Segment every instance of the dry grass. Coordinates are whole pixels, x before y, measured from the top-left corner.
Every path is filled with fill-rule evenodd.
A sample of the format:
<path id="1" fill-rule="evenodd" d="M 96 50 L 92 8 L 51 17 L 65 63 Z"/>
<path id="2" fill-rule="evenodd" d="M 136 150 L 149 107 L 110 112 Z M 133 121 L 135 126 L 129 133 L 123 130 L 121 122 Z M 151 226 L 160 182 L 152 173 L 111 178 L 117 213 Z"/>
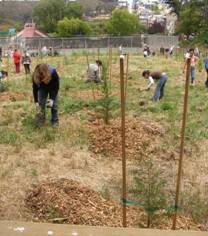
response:
<path id="1" fill-rule="evenodd" d="M 91 144 L 87 138 L 92 128 L 86 125 L 86 120 L 96 112 L 90 85 L 84 83 L 86 72 L 86 57 L 77 55 L 70 57 L 66 64 L 63 58 L 47 58 L 47 62 L 57 67 L 61 77 L 60 108 L 60 127 L 54 132 L 47 123 L 45 132 L 34 130 L 31 124 L 31 120 L 34 114 L 34 107 L 32 101 L 32 95 L 30 79 L 25 77 L 23 73 L 17 76 L 13 72 L 13 67 L 9 68 L 10 74 L 8 82 L 9 91 L 0 95 L 0 127 L 2 134 L 0 148 L 0 219 L 23 220 L 31 219 L 32 215 L 25 207 L 24 201 L 27 190 L 34 184 L 40 184 L 50 179 L 57 179 L 64 178 L 77 181 L 95 191 L 107 193 L 114 200 L 119 201 L 121 190 L 121 162 L 114 155 L 104 156 L 91 152 L 89 148 Z M 183 93 L 184 76 L 181 70 L 183 62 L 172 59 L 166 59 L 157 57 L 153 59 L 149 58 L 146 60 L 140 56 L 135 55 L 130 57 L 130 65 L 127 101 L 127 113 L 129 117 L 135 116 L 139 119 L 153 122 L 155 127 L 163 130 L 163 135 L 154 136 L 148 131 L 148 141 L 154 143 L 154 152 L 150 150 L 144 154 L 152 156 L 154 161 L 165 173 L 171 198 L 169 200 L 172 205 L 175 188 L 175 178 L 177 169 Z M 183 176 L 183 193 L 193 189 L 199 190 L 204 198 L 207 194 L 208 178 L 207 157 L 206 123 L 207 95 L 203 88 L 203 82 L 204 74 L 199 74 L 196 88 L 190 89 L 190 108 L 186 147 Z M 163 102 L 155 104 L 150 101 L 153 91 L 142 93 L 137 89 L 146 86 L 147 81 L 140 79 L 142 70 L 148 68 L 165 71 L 170 75 L 166 90 L 166 96 Z M 119 63 L 117 59 L 113 65 L 112 89 L 115 99 L 119 100 Z M 127 163 L 128 173 L 139 163 L 128 159 Z M 180 225 L 186 224 L 185 228 L 189 228 L 189 218 L 184 218 Z M 71 113 L 65 108 L 73 106 L 79 98 L 79 102 Z M 143 121 L 139 130 L 145 130 L 147 124 Z M 132 185 L 132 176 L 128 175 L 128 186 Z M 113 115 L 117 119 L 120 111 L 116 109 Z M 168 228 L 172 222 L 162 224 L 164 228 Z M 33 59 L 33 69 L 37 61 Z M 94 56 L 90 56 L 90 61 L 94 60 Z M 202 130 L 205 136 L 200 136 Z M 102 135 L 102 128 L 98 134 Z M 139 143 L 143 144 L 141 139 Z"/>

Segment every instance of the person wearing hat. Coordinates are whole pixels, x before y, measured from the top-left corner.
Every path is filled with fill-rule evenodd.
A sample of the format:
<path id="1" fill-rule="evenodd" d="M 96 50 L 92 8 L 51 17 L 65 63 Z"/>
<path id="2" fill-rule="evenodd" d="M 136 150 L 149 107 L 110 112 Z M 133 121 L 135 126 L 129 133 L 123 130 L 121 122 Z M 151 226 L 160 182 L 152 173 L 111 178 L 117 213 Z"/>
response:
<path id="1" fill-rule="evenodd" d="M 146 89 L 144 90 L 146 91 L 150 90 L 150 89 L 155 82 L 157 82 L 157 85 L 154 93 L 153 100 L 153 101 L 157 101 L 161 100 L 164 96 L 164 91 L 165 85 L 168 79 L 166 73 L 162 72 L 151 72 L 148 70 L 144 70 L 146 71 L 143 71 L 142 75 L 144 78 L 149 80 L 149 83 Z"/>

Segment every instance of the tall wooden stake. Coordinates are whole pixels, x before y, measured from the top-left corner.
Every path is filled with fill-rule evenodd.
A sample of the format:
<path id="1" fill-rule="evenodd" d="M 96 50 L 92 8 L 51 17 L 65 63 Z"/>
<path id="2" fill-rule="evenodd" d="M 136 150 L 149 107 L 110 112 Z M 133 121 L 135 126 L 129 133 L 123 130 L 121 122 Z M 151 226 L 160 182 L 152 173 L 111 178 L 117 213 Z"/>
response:
<path id="1" fill-rule="evenodd" d="M 184 99 L 183 116 L 181 132 L 181 136 L 180 153 L 178 169 L 177 181 L 176 188 L 175 206 L 175 210 L 173 218 L 173 222 L 172 229 L 174 230 L 176 229 L 177 219 L 178 207 L 180 191 L 182 174 L 183 160 L 184 151 L 185 135 L 186 123 L 187 117 L 188 99 L 189 87 L 190 69 L 190 65 L 191 61 L 189 58 L 187 61 L 186 75 L 185 90 Z"/>
<path id="2" fill-rule="evenodd" d="M 127 94 L 127 90 L 128 76 L 129 72 L 128 74 L 129 70 L 129 54 L 127 54 L 126 59 L 126 71 L 125 84 L 125 99 L 126 101 Z"/>
<path id="3" fill-rule="evenodd" d="M 112 48 L 110 45 L 109 50 L 109 77 L 110 87 L 111 87 L 112 73 Z"/>
<path id="4" fill-rule="evenodd" d="M 126 184 L 126 160 L 125 137 L 125 90 L 124 81 L 124 58 L 122 57 L 120 57 L 120 80 L 121 98 L 121 129 L 122 147 L 122 171 L 123 183 L 122 187 L 123 193 L 123 227 L 127 227 L 126 210 L 127 189 Z"/>

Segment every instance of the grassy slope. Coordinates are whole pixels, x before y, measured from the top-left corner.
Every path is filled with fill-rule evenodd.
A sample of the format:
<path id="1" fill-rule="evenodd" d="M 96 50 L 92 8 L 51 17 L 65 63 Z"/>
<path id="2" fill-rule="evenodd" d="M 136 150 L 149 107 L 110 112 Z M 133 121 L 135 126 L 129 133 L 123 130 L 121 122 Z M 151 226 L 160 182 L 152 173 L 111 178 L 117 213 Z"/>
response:
<path id="1" fill-rule="evenodd" d="M 35 111 L 32 101 L 31 85 L 29 78 L 25 79 L 23 73 L 18 77 L 11 73 L 11 79 L 8 83 L 10 93 L 23 92 L 28 94 L 19 102 L 15 97 L 5 101 L 1 101 L 0 108 L 0 140 L 2 153 L 0 161 L 1 167 L 0 171 L 1 191 L 0 199 L 2 203 L 0 209 L 0 219 L 25 219 L 25 213 L 21 215 L 24 202 L 24 191 L 32 184 L 50 178 L 61 177 L 72 178 L 90 186 L 96 190 L 101 191 L 107 186 L 113 198 L 119 195 L 118 184 L 120 180 L 120 162 L 112 158 L 108 159 L 94 156 L 89 150 L 89 141 L 87 137 L 86 121 L 94 111 L 96 105 L 93 101 L 90 85 L 84 83 L 86 64 L 86 58 L 75 54 L 67 58 L 50 58 L 44 59 L 50 64 L 57 67 L 61 78 L 60 107 L 60 128 L 54 131 L 47 123 L 46 129 L 38 130 L 33 129 L 33 119 Z M 184 76 L 182 72 L 183 57 L 178 57 L 167 60 L 159 57 L 145 59 L 138 55 L 132 55 L 130 59 L 130 65 L 127 102 L 127 116 L 136 115 L 157 123 L 165 129 L 165 137 L 157 141 L 157 152 L 146 154 L 152 156 L 155 164 L 164 169 L 168 182 L 168 188 L 170 192 L 169 203 L 173 203 L 176 170 L 177 164 L 183 99 Z M 184 171 L 184 181 L 182 187 L 183 195 L 182 206 L 184 206 L 183 211 L 190 215 L 199 222 L 203 222 L 207 214 L 206 204 L 207 184 L 207 162 L 206 158 L 207 152 L 208 121 L 207 108 L 207 92 L 204 86 L 205 74 L 197 73 L 197 86 L 190 88 L 189 111 L 186 139 L 186 145 Z M 146 86 L 147 82 L 141 79 L 141 71 L 147 68 L 154 70 L 162 70 L 167 72 L 169 79 L 166 87 L 164 100 L 158 103 L 151 103 L 152 90 L 148 92 L 139 92 L 138 88 Z M 113 89 L 118 95 L 119 91 L 119 59 L 114 55 L 113 64 Z M 114 116 L 119 116 L 119 108 L 113 111 Z M 90 61 L 95 60 L 96 56 L 91 54 Z M 141 101 L 145 102 L 144 106 L 139 105 Z M 119 96 L 114 99 L 119 103 Z M 17 192 L 14 198 L 12 192 Z M 10 65 L 10 72 L 14 69 Z M 134 162 L 129 164 L 135 166 Z"/>

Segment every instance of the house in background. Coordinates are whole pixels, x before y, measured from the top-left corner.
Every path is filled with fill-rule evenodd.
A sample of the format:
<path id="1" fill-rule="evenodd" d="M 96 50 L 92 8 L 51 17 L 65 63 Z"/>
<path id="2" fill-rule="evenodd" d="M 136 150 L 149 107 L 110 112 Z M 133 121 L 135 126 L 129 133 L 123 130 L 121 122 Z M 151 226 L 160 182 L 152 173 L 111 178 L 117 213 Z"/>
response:
<path id="1" fill-rule="evenodd" d="M 129 5 L 128 1 L 126 0 L 118 0 L 118 3 L 117 8 L 124 8 L 128 9 Z"/>
<path id="2" fill-rule="evenodd" d="M 40 31 L 36 28 L 36 24 L 34 23 L 26 23 L 23 30 L 18 33 L 16 33 L 18 34 L 14 37 L 24 39 L 37 37 L 40 38 L 48 38 L 48 36 Z"/>

